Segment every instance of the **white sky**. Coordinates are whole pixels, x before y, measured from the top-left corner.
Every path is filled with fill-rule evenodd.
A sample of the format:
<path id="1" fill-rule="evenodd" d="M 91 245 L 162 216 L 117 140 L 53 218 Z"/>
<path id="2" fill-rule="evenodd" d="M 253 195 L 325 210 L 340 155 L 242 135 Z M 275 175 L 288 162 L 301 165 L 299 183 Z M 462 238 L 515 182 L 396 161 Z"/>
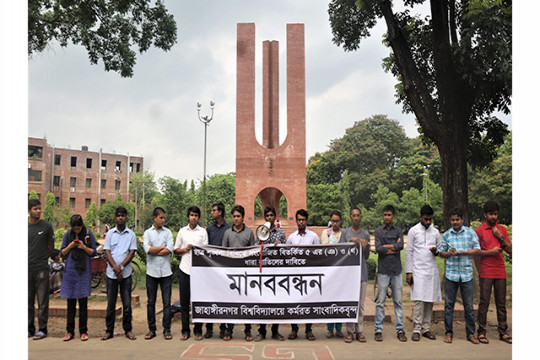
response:
<path id="1" fill-rule="evenodd" d="M 385 114 L 401 123 L 409 137 L 417 136 L 414 115 L 402 114 L 400 105 L 395 104 L 394 91 L 395 79 L 381 69 L 381 61 L 390 51 L 380 43 L 385 24 L 379 25 L 357 52 L 347 52 L 333 44 L 327 11 L 328 1 L 257 1 L 249 0 L 227 1 L 210 0 L 200 1 L 169 1 L 164 2 L 178 23 L 178 42 L 169 52 L 153 49 L 138 57 L 132 78 L 121 78 L 118 73 L 104 71 L 103 64 L 90 65 L 86 51 L 82 46 L 59 47 L 53 45 L 46 51 L 30 58 L 28 70 L 28 131 L 30 136 L 47 138 L 49 144 L 77 149 L 86 144 L 91 150 L 145 156 L 145 169 L 155 172 L 156 178 L 166 175 L 181 179 L 202 180 L 203 168 L 204 126 L 198 121 L 195 103 L 199 100 L 203 105 L 201 115 L 209 114 L 209 100 L 216 101 L 214 118 L 208 130 L 207 174 L 235 172 L 236 52 L 236 23 L 253 21 L 256 25 L 256 123 L 259 140 L 262 132 L 262 69 L 262 40 L 276 40 L 280 41 L 280 137 L 282 142 L 286 135 L 286 23 L 305 23 L 306 83 L 307 159 L 316 152 L 326 150 L 330 140 L 341 136 L 354 122 L 376 114 Z"/>

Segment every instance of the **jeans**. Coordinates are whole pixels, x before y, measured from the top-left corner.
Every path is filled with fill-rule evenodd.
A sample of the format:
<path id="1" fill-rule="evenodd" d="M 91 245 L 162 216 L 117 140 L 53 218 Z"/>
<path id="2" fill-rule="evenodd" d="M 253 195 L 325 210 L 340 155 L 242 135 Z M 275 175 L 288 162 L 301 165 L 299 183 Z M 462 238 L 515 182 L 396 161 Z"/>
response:
<path id="1" fill-rule="evenodd" d="M 444 319 L 446 332 L 444 334 L 453 336 L 453 322 L 454 308 L 458 288 L 460 288 L 465 314 L 466 332 L 467 337 L 470 335 L 474 335 L 475 331 L 475 316 L 473 306 L 473 280 L 465 282 L 455 282 L 445 278 L 445 306 Z"/>
<path id="2" fill-rule="evenodd" d="M 88 299 L 86 296 L 85 298 L 73 299 L 67 299 L 67 324 L 66 328 L 67 332 L 73 335 L 75 334 L 75 320 L 77 299 L 79 303 L 79 331 L 80 335 L 88 333 L 87 322 L 88 316 L 87 307 Z"/>
<path id="3" fill-rule="evenodd" d="M 334 326 L 336 330 L 337 331 L 341 331 L 342 327 L 342 323 L 328 323 L 327 326 L 327 330 L 332 331 L 334 330 Z"/>
<path id="4" fill-rule="evenodd" d="M 478 329 L 477 331 L 478 335 L 486 335 L 487 317 L 487 313 L 489 306 L 492 287 L 494 290 L 494 298 L 496 307 L 498 326 L 498 331 L 500 336 L 506 334 L 508 327 L 507 322 L 506 299 L 506 279 L 499 279 L 479 278 L 480 296 L 480 301 L 478 307 Z"/>
<path id="5" fill-rule="evenodd" d="M 122 323 L 124 332 L 126 333 L 132 331 L 132 318 L 131 299 L 132 275 L 120 281 L 107 277 L 106 285 L 107 289 L 107 302 L 106 325 L 106 331 L 109 333 L 114 333 L 114 329 L 116 314 L 115 310 L 118 294 L 118 287 L 120 287 L 120 293 L 123 310 L 123 319 Z"/>
<path id="6" fill-rule="evenodd" d="M 262 336 L 266 337 L 267 332 L 266 328 L 266 324 L 260 324 L 258 331 Z M 278 328 L 279 328 L 279 324 L 272 324 L 271 328 L 272 336 L 273 336 L 279 333 Z"/>
<path id="7" fill-rule="evenodd" d="M 162 322 L 163 328 L 163 332 L 169 332 L 171 328 L 171 317 L 172 319 L 171 307 L 172 275 L 166 277 L 156 278 L 147 274 L 146 278 L 147 296 L 148 300 L 147 307 L 147 319 L 150 332 L 156 332 L 156 314 L 155 307 L 157 295 L 158 285 L 161 287 L 161 291 L 163 307 L 163 317 Z"/>
<path id="8" fill-rule="evenodd" d="M 34 335 L 36 331 L 34 320 L 35 314 L 34 304 L 36 295 L 37 295 L 38 305 L 38 315 L 37 313 L 39 330 L 46 334 L 47 334 L 47 328 L 49 304 L 49 272 L 48 268 L 43 270 L 33 271 L 29 270 L 28 275 L 28 332 L 32 335 Z"/>
<path id="9" fill-rule="evenodd" d="M 190 275 L 187 274 L 180 270 L 179 275 L 179 287 L 180 295 L 181 315 L 182 327 L 181 334 L 190 336 L 189 318 L 190 298 Z M 194 323 L 194 327 L 193 331 L 196 336 L 202 334 L 202 323 Z"/>
<path id="10" fill-rule="evenodd" d="M 394 275 L 387 275 L 378 273 L 378 290 L 376 302 L 375 323 L 375 332 L 382 332 L 383 328 L 383 322 L 385 315 L 385 311 L 384 307 L 388 288 L 390 285 L 392 289 L 392 297 L 394 306 L 395 318 L 395 327 L 398 332 L 403 330 L 403 318 L 402 295 L 403 282 L 402 281 L 402 274 Z"/>

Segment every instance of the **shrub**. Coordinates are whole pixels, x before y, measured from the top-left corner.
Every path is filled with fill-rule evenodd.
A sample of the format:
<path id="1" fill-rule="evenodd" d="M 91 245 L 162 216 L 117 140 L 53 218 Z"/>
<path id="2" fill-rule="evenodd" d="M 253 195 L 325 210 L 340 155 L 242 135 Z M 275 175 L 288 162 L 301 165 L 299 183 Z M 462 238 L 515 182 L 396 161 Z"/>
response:
<path id="1" fill-rule="evenodd" d="M 375 277 L 377 266 L 376 260 L 369 258 L 366 262 L 367 268 L 368 280 L 374 280 L 375 278 Z"/>

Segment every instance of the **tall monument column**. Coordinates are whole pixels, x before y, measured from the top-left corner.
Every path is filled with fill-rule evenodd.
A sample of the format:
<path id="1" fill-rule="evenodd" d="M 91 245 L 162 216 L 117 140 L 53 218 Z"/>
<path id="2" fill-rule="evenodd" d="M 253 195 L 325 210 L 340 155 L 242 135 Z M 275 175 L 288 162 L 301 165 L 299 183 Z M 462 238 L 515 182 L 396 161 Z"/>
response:
<path id="1" fill-rule="evenodd" d="M 295 212 L 301 208 L 306 208 L 306 168 L 305 133 L 305 77 L 304 24 L 287 24 L 287 136 L 283 143 L 279 145 L 279 45 L 277 41 L 263 41 L 263 140 L 261 145 L 256 139 L 255 134 L 255 25 L 251 23 L 242 23 L 237 25 L 237 88 L 236 153 L 236 203 L 244 206 L 246 212 L 245 221 L 248 226 L 255 225 L 254 203 L 257 196 L 261 196 L 263 207 L 270 205 L 276 208 L 279 217 L 284 225 L 293 220 Z M 279 200 L 283 194 L 287 201 L 287 218 L 279 215 Z"/>

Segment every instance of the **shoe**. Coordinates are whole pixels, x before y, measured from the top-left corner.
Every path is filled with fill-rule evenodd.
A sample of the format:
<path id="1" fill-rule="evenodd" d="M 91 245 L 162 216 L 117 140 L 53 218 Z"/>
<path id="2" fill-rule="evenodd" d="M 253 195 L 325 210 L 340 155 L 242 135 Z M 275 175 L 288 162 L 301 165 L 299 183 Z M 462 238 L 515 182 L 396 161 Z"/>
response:
<path id="1" fill-rule="evenodd" d="M 207 339 L 212 337 L 213 335 L 213 331 L 211 330 L 207 330 L 204 335 L 204 338 L 208 338 Z"/>
<path id="2" fill-rule="evenodd" d="M 332 330 L 328 330 L 326 334 L 327 339 L 328 338 L 330 338 L 334 337 L 334 334 Z"/>
<path id="3" fill-rule="evenodd" d="M 420 339 L 420 334 L 416 332 L 415 331 L 412 335 L 411 340 L 412 338 L 412 341 L 418 342 Z"/>
<path id="4" fill-rule="evenodd" d="M 336 330 L 335 336 L 339 338 L 343 338 L 344 336 L 342 331 L 340 330 Z"/>

